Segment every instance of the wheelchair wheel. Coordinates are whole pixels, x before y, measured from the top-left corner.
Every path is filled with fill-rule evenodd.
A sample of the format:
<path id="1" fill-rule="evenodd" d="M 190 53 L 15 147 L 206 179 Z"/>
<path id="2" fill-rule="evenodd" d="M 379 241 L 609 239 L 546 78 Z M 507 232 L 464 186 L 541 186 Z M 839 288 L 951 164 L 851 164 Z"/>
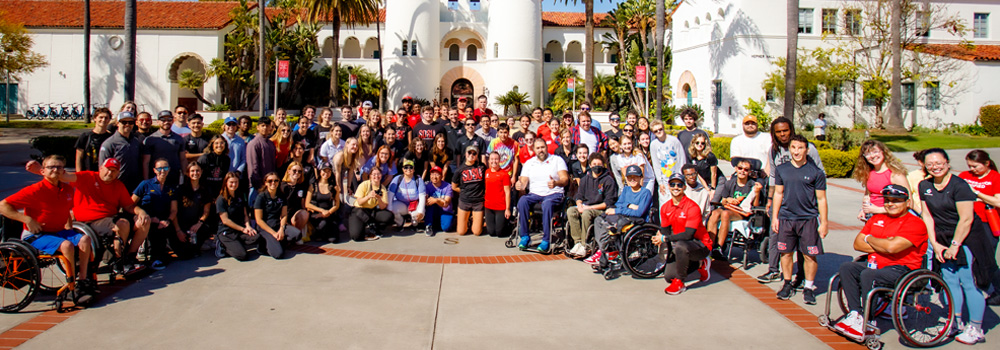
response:
<path id="1" fill-rule="evenodd" d="M 60 263 L 60 259 L 43 259 L 39 261 L 40 278 L 39 289 L 43 292 L 56 292 L 67 283 L 65 269 Z"/>
<path id="2" fill-rule="evenodd" d="M 888 308 L 889 304 L 888 296 L 882 294 L 878 294 L 873 297 L 872 302 L 874 306 L 871 310 L 869 315 L 873 319 L 879 316 Z M 841 311 L 845 315 L 850 312 L 847 302 L 847 297 L 845 296 L 843 286 L 838 282 L 837 295 L 837 300 Z"/>
<path id="3" fill-rule="evenodd" d="M 33 301 L 38 288 L 40 274 L 37 261 L 32 251 L 16 243 L 6 242 L 0 244 L 0 270 L 2 274 L 0 278 L 0 312 L 9 313 L 20 311 Z"/>
<path id="4" fill-rule="evenodd" d="M 918 270 L 912 273 L 899 284 L 893 295 L 892 304 L 894 326 L 905 344 L 918 347 L 929 347 L 938 345 L 948 338 L 954 318 L 954 311 L 952 301 L 952 294 L 943 280 L 940 276 L 928 270 Z"/>
<path id="5" fill-rule="evenodd" d="M 658 233 L 658 228 L 651 225 L 644 225 L 635 227 L 625 234 L 623 248 L 621 252 L 621 258 L 627 270 L 634 276 L 640 278 L 653 278 L 662 273 L 664 266 L 657 258 L 659 251 L 659 247 L 653 244 L 651 239 Z"/>
<path id="6" fill-rule="evenodd" d="M 766 235 L 761 239 L 759 244 L 757 248 L 758 248 L 758 254 L 761 262 L 766 264 L 768 262 L 769 254 L 768 248 L 769 242 L 770 237 Z"/>

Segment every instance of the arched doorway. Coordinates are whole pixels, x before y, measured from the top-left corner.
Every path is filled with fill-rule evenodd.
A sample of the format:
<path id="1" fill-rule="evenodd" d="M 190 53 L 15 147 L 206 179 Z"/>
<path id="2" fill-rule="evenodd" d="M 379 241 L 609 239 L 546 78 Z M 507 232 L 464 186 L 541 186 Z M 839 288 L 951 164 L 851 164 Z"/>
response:
<path id="1" fill-rule="evenodd" d="M 682 86 L 682 90 L 684 93 L 684 97 L 686 100 L 687 105 L 689 106 L 693 105 L 693 99 L 692 90 L 689 84 L 684 84 L 683 88 Z"/>
<path id="2" fill-rule="evenodd" d="M 171 85 L 170 94 L 170 109 L 177 105 L 185 106 L 190 111 L 195 111 L 203 108 L 200 98 L 204 98 L 204 81 L 208 79 L 206 75 L 206 65 L 203 59 L 196 54 L 188 52 L 180 54 L 173 59 L 168 69 L 168 79 Z M 189 70 L 191 71 L 192 76 L 200 76 L 201 84 L 192 88 L 182 88 L 179 83 L 186 78 L 185 71 Z"/>
<path id="3" fill-rule="evenodd" d="M 451 90 L 451 101 L 457 101 L 461 97 L 465 97 L 471 100 L 475 92 L 473 84 L 469 80 L 464 78 L 456 79 L 452 85 Z"/>

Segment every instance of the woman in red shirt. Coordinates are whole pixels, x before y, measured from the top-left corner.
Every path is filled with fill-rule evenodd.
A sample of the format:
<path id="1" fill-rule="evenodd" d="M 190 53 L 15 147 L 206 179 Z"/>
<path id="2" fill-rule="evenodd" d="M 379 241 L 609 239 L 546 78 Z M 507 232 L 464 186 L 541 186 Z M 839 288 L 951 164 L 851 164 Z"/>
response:
<path id="1" fill-rule="evenodd" d="M 498 237 L 503 235 L 506 229 L 506 225 L 511 215 L 510 191 L 511 187 L 511 180 L 509 174 L 500 168 L 500 155 L 496 152 L 491 152 L 488 161 L 489 168 L 486 173 L 485 186 L 486 184 L 485 197 L 485 206 L 486 229 L 490 237 Z"/>
<path id="2" fill-rule="evenodd" d="M 961 173 L 959 177 L 967 181 L 976 193 L 979 199 L 974 205 L 975 212 L 983 222 L 989 222 L 987 214 L 988 210 L 986 206 L 995 207 L 1000 204 L 1000 198 L 996 197 L 1000 189 L 1000 173 L 997 172 L 997 168 L 987 152 L 980 150 L 973 150 L 967 154 L 966 159 L 969 170 Z M 993 229 L 993 235 L 997 237 L 1000 232 Z"/>

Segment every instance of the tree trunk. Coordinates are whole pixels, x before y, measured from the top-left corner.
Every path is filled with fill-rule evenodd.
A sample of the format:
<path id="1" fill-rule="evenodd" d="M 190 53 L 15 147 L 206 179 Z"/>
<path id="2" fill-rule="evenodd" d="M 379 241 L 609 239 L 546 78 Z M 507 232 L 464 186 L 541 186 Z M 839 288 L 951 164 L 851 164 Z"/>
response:
<path id="1" fill-rule="evenodd" d="M 200 101 L 205 105 L 209 107 L 211 107 L 215 105 L 205 99 L 198 89 L 191 89 L 196 98 Z"/>
<path id="2" fill-rule="evenodd" d="M 386 104 L 385 97 L 386 99 L 384 74 L 383 59 L 384 53 L 382 47 L 381 37 L 380 20 L 375 20 L 376 26 L 377 41 L 379 56 L 379 77 L 380 81 L 379 96 L 379 101 L 378 110 L 383 111 Z"/>
<path id="3" fill-rule="evenodd" d="M 87 124 L 91 123 L 91 103 L 90 80 L 90 35 L 91 31 L 90 0 L 85 0 L 84 3 L 84 80 L 84 117 Z"/>
<path id="4" fill-rule="evenodd" d="M 125 0 L 124 26 L 125 30 L 125 51 L 126 57 L 125 61 L 124 84 L 124 101 L 135 101 L 135 95 L 136 45 L 136 12 L 137 0 Z"/>
<path id="5" fill-rule="evenodd" d="M 665 17 L 665 5 L 663 0 L 657 0 L 656 7 L 654 39 L 656 63 L 656 72 L 654 79 L 656 86 L 656 101 L 655 114 L 656 120 L 662 120 L 663 89 L 663 85 L 662 81 L 664 65 L 664 51 Z"/>
<path id="6" fill-rule="evenodd" d="M 797 39 L 799 22 L 798 18 L 799 8 L 799 0 L 787 0 L 787 29 L 786 33 L 787 37 L 787 52 L 785 82 L 784 106 L 783 111 L 784 116 L 790 119 L 794 117 L 796 95 L 797 57 Z"/>
<path id="7" fill-rule="evenodd" d="M 266 27 L 266 4 L 261 2 L 258 8 L 259 27 L 258 66 L 258 102 L 260 117 L 266 116 L 266 91 L 268 83 L 266 57 L 265 52 L 266 39 L 265 41 Z"/>
<path id="8" fill-rule="evenodd" d="M 585 99 L 593 108 L 594 72 L 594 0 L 584 0 L 585 8 L 585 58 Z M 657 2 L 663 2 L 661 0 Z"/>
<path id="9" fill-rule="evenodd" d="M 332 28 L 333 32 L 332 39 L 332 55 L 331 66 L 330 89 L 330 94 L 329 107 L 335 107 L 338 103 L 340 94 L 338 81 L 339 77 L 338 71 L 340 50 L 339 42 L 341 25 L 341 17 L 337 8 L 332 14 Z"/>
<path id="10" fill-rule="evenodd" d="M 891 7 L 891 13 L 890 40 L 892 59 L 892 73 L 890 91 L 890 99 L 888 111 L 888 117 L 886 125 L 887 130 L 893 132 L 905 132 L 902 118 L 901 93 L 901 32 L 900 25 L 901 19 L 902 5 L 900 0 L 892 0 Z"/>

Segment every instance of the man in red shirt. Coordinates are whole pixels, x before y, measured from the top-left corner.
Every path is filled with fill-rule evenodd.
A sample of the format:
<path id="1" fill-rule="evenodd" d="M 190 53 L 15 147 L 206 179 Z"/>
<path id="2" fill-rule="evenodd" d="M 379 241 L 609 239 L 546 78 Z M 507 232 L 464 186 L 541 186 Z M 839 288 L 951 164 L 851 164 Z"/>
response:
<path id="1" fill-rule="evenodd" d="M 487 108 L 488 100 L 487 95 L 481 95 L 477 97 L 477 105 L 473 113 L 473 115 L 478 122 L 483 116 L 489 116 L 495 114 L 491 109 Z"/>
<path id="2" fill-rule="evenodd" d="M 100 166 L 98 171 L 83 171 L 70 174 L 65 172 L 60 176 L 60 181 L 74 184 L 75 190 L 73 209 L 75 220 L 85 223 L 98 235 L 103 237 L 116 234 L 129 246 L 126 255 L 119 243 L 115 241 L 113 251 L 117 259 L 112 265 L 118 274 L 129 275 L 142 269 L 142 265 L 137 264 L 136 255 L 149 231 L 150 219 L 146 212 L 133 202 L 130 193 L 119 179 L 120 165 L 115 158 L 108 158 Z M 31 161 L 25 166 L 28 172 L 42 175 L 42 166 L 35 161 Z"/>
<path id="3" fill-rule="evenodd" d="M 863 338 L 862 298 L 866 297 L 875 284 L 895 284 L 898 279 L 911 270 L 920 268 L 927 249 L 928 235 L 926 227 L 920 218 L 908 212 L 909 206 L 909 191 L 903 186 L 892 184 L 885 187 L 881 192 L 884 199 L 885 214 L 875 214 L 856 237 L 853 245 L 855 250 L 869 254 L 866 262 L 846 262 L 840 265 L 840 279 L 850 312 L 841 319 L 834 327 L 840 332 L 859 341 Z"/>
<path id="4" fill-rule="evenodd" d="M 686 291 L 684 280 L 688 274 L 688 268 L 691 262 L 702 261 L 698 270 L 701 282 L 709 281 L 710 275 L 710 261 L 709 256 L 712 246 L 712 240 L 702 222 L 702 212 L 698 204 L 686 196 L 684 191 L 686 184 L 683 175 L 675 172 L 668 180 L 668 186 L 672 199 L 665 202 L 660 211 L 661 217 L 661 224 L 660 233 L 652 238 L 652 243 L 659 246 L 662 257 L 666 257 L 666 249 L 671 249 L 674 259 L 665 265 L 664 276 L 669 285 L 665 290 L 667 294 L 676 295 Z M 669 241 L 671 244 L 662 244 Z"/>
<path id="5" fill-rule="evenodd" d="M 87 266 L 91 258 L 91 241 L 88 237 L 71 229 L 71 211 L 74 199 L 74 187 L 59 180 L 65 172 L 65 159 L 55 154 L 43 160 L 42 172 L 44 179 L 19 191 L 0 202 L 0 215 L 22 222 L 25 230 L 24 240 L 43 253 L 50 255 L 60 253 L 71 262 L 76 262 L 76 256 L 79 255 L 79 274 L 75 273 L 76 267 L 72 265 L 64 266 L 70 290 L 76 290 L 74 301 L 78 304 L 88 304 L 92 299 L 95 285 L 89 278 Z M 73 276 L 81 277 L 75 289 Z M 75 254 L 78 247 L 80 254 Z M 22 208 L 24 213 L 18 213 Z"/>

